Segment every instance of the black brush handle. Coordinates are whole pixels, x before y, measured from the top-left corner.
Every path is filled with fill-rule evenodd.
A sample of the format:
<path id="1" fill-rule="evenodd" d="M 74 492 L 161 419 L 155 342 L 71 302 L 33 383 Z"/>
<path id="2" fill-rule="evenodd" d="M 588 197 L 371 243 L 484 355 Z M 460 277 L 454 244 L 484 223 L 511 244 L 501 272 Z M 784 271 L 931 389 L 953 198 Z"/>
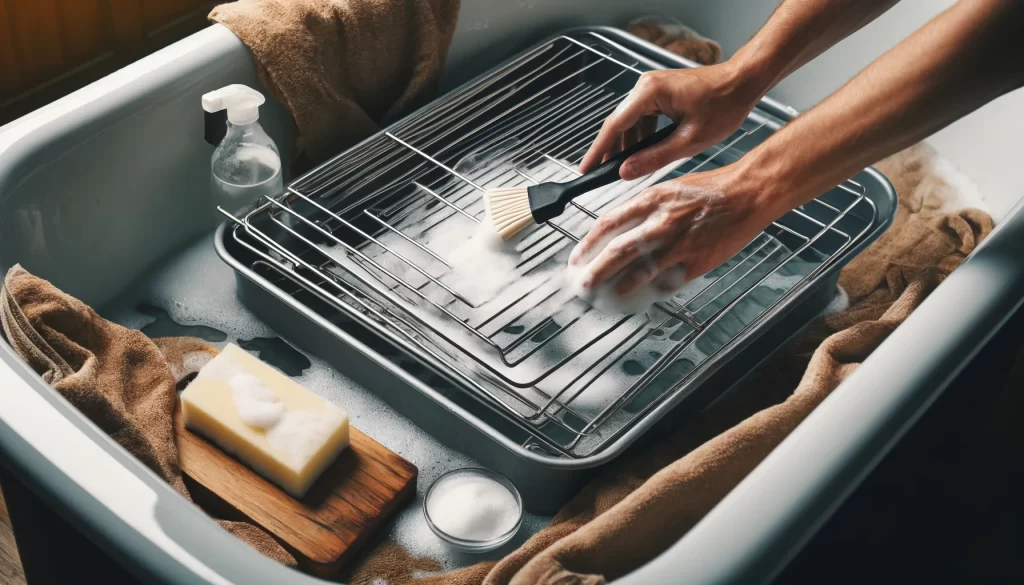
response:
<path id="1" fill-rule="evenodd" d="M 563 191 L 559 199 L 563 205 L 578 196 L 614 182 L 620 179 L 619 172 L 622 163 L 628 158 L 636 153 L 660 142 L 673 133 L 678 128 L 678 123 L 674 123 L 648 136 L 609 159 L 592 171 L 572 181 L 562 185 Z"/>

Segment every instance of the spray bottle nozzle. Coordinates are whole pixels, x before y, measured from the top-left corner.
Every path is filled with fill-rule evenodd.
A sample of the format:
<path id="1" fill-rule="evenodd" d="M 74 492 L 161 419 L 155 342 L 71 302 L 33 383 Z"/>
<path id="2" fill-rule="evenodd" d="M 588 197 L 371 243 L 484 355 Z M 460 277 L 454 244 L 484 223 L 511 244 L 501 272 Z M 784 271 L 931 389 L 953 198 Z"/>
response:
<path id="1" fill-rule="evenodd" d="M 259 92 L 244 85 L 234 84 L 206 94 L 202 95 L 202 105 L 206 112 L 213 113 L 223 110 L 227 110 L 228 120 L 233 124 L 242 125 L 254 122 L 259 119 L 259 108 L 265 101 L 265 97 Z"/>
<path id="2" fill-rule="evenodd" d="M 232 124 L 241 125 L 249 124 L 257 121 L 259 117 L 259 106 L 265 102 L 264 96 L 259 92 L 244 85 L 234 84 L 203 95 L 202 100 L 202 106 L 205 111 L 205 138 L 208 143 L 214 146 L 218 145 L 226 134 L 226 123 L 229 119 Z"/>

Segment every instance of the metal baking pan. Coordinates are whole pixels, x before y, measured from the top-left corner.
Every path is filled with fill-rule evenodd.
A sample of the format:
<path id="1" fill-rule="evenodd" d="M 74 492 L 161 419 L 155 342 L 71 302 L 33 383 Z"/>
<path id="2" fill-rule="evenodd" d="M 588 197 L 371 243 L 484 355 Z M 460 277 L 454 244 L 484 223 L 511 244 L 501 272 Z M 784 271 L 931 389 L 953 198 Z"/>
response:
<path id="1" fill-rule="evenodd" d="M 457 338 L 439 332 L 401 301 L 402 288 L 372 269 L 363 274 L 312 249 L 312 239 L 328 235 L 369 261 L 371 245 L 392 253 L 381 241 L 383 232 L 413 240 L 394 222 L 362 239 L 339 235 L 344 229 L 369 234 L 352 223 L 368 215 L 379 224 L 413 196 L 402 191 L 413 175 L 435 199 L 468 196 L 467 177 L 495 177 L 460 164 L 492 159 L 494 150 L 463 148 L 459 140 L 492 143 L 515 134 L 517 171 L 536 172 L 528 157 L 573 163 L 595 128 L 644 70 L 695 65 L 621 31 L 581 28 L 534 46 L 296 180 L 286 194 L 219 228 L 216 239 L 217 252 L 236 272 L 239 297 L 264 321 L 296 345 L 320 357 L 383 398 L 443 442 L 506 474 L 519 486 L 528 509 L 541 513 L 557 509 L 595 468 L 622 454 L 668 416 L 678 421 L 704 407 L 752 369 L 831 300 L 841 267 L 889 226 L 896 211 L 895 193 L 885 177 L 870 169 L 779 220 L 730 263 L 709 275 L 694 294 L 669 303 L 665 319 L 652 324 L 635 316 L 640 343 L 654 342 L 650 336 L 671 318 L 672 326 L 689 328 L 639 374 L 640 380 L 589 420 L 574 403 L 549 390 L 540 404 L 522 398 L 513 379 L 488 374 L 480 357 Z M 666 176 L 730 163 L 772 133 L 794 112 L 766 98 L 734 136 Z M 630 355 L 625 341 L 597 359 L 617 372 Z M 521 136 L 536 136 L 540 124 L 547 135 L 575 137 L 570 143 L 536 145 Z M 367 168 L 390 157 L 411 163 L 383 167 L 386 172 L 367 176 Z M 550 241 L 575 239 L 581 232 L 554 225 Z M 608 208 L 584 201 L 579 212 L 584 220 Z M 387 201 L 373 181 L 399 185 Z M 474 113 L 487 108 L 501 123 L 484 122 Z M 703 347 L 700 359 L 682 359 L 695 347 Z M 457 151 L 449 162 L 441 151 Z"/>

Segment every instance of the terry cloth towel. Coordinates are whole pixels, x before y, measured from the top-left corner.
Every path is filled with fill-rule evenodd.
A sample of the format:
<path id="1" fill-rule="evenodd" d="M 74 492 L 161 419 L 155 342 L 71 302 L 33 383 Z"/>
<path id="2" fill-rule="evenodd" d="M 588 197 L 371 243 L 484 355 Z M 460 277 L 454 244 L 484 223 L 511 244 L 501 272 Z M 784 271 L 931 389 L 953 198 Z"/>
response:
<path id="1" fill-rule="evenodd" d="M 892 228 L 843 270 L 839 283 L 848 291 L 850 307 L 817 319 L 735 390 L 678 429 L 659 437 L 643 450 L 633 449 L 608 466 L 555 516 L 552 523 L 498 563 L 481 563 L 467 568 L 414 580 L 413 576 L 441 569 L 433 560 L 413 557 L 393 543 L 385 543 L 356 570 L 351 581 L 355 585 L 416 583 L 423 585 L 596 585 L 628 573 L 654 558 L 686 533 L 802 421 L 835 388 L 955 269 L 993 228 L 990 215 L 954 199 L 960 194 L 937 170 L 940 165 L 932 149 L 918 144 L 875 165 L 893 182 L 899 197 L 899 210 Z"/>
<path id="2" fill-rule="evenodd" d="M 711 65 L 719 62 L 722 55 L 722 49 L 719 43 L 701 35 L 688 26 L 675 22 L 663 22 L 668 18 L 652 17 L 643 17 L 631 21 L 626 28 L 629 33 L 702 65 Z"/>
<path id="3" fill-rule="evenodd" d="M 434 86 L 443 65 L 456 26 L 460 0 L 241 0 L 214 8 L 208 18 L 227 27 L 247 45 L 254 55 L 261 81 L 271 94 L 290 111 L 297 130 L 296 155 L 303 153 L 314 162 L 321 162 L 378 130 L 378 125 L 409 108 Z"/>
<path id="4" fill-rule="evenodd" d="M 50 385 L 112 438 L 186 498 L 190 497 L 182 477 L 174 435 L 173 416 L 177 400 L 176 383 L 191 371 L 197 371 L 205 361 L 194 358 L 205 354 L 211 359 L 218 351 L 195 338 L 167 338 L 151 340 L 139 331 L 128 329 L 107 321 L 82 302 L 64 293 L 48 282 L 15 265 L 7 273 L 0 296 L 0 318 L 5 338 L 15 351 Z M 271 536 L 255 526 L 244 522 L 217 520 L 220 525 L 264 555 L 287 565 L 294 565 L 295 561 Z"/>

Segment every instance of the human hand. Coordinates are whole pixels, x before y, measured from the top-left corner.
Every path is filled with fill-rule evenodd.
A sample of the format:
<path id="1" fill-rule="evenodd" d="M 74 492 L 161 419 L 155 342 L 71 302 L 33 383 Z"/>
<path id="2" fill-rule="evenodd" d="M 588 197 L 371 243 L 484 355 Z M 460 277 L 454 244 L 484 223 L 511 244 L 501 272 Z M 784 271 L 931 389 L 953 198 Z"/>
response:
<path id="1" fill-rule="evenodd" d="M 605 121 L 596 138 L 580 164 L 580 172 L 587 173 L 612 156 L 653 132 L 656 113 L 662 113 L 680 124 L 676 131 L 666 139 L 629 157 L 620 168 L 620 177 L 625 180 L 632 180 L 648 174 L 676 160 L 695 155 L 725 139 L 740 126 L 762 95 L 758 82 L 726 61 L 722 64 L 691 69 L 651 71 L 643 73 L 632 90 Z"/>
<path id="2" fill-rule="evenodd" d="M 670 290 L 719 266 L 741 250 L 774 219 L 770 206 L 762 204 L 760 192 L 734 166 L 688 175 L 652 186 L 599 218 L 591 230 L 574 249 L 569 260 L 570 266 L 586 266 L 579 285 L 591 290 L 622 272 L 616 286 L 617 295 L 625 297 L 654 281 L 656 286 Z M 684 274 L 682 283 L 673 275 Z"/>

